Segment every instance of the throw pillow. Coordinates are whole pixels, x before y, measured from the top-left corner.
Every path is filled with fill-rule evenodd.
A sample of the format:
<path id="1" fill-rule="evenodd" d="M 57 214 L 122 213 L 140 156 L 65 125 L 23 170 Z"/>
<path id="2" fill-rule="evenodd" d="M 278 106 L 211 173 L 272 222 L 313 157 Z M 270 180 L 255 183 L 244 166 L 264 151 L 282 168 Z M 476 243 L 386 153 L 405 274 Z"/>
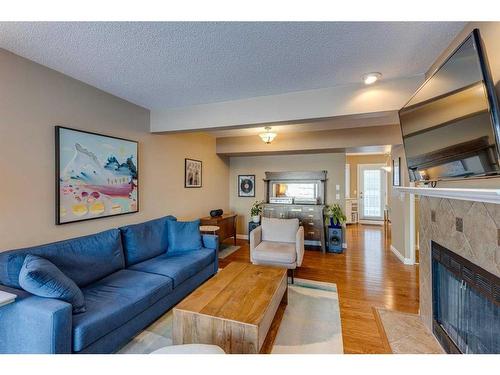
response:
<path id="1" fill-rule="evenodd" d="M 169 250 L 175 251 L 198 250 L 202 248 L 202 239 L 199 227 L 200 227 L 200 219 L 188 222 L 174 221 L 171 220 L 167 221 L 168 231 Z"/>
<path id="2" fill-rule="evenodd" d="M 79 287 L 58 268 L 48 260 L 34 255 L 27 255 L 22 266 L 19 276 L 19 283 L 23 289 L 35 295 L 42 297 L 54 298 L 62 300 L 72 304 L 74 314 L 81 313 L 86 311 L 85 302 L 83 294 Z"/>

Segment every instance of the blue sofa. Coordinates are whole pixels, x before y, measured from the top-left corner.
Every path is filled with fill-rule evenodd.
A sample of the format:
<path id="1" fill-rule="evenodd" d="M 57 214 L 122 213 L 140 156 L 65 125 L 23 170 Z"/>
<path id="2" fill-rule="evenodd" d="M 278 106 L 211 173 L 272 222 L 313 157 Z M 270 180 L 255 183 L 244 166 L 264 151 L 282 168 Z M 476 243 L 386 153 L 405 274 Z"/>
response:
<path id="1" fill-rule="evenodd" d="M 0 289 L 18 295 L 16 302 L 0 307 L 0 353 L 111 353 L 116 351 L 142 330 L 179 302 L 201 284 L 218 271 L 218 237 L 213 235 L 202 235 L 202 249 L 180 251 L 170 248 L 167 227 L 167 220 L 177 220 L 171 215 L 163 218 L 87 236 L 45 245 L 10 251 L 0 253 Z M 77 284 L 83 292 L 86 303 L 86 312 L 73 315 L 71 304 L 55 299 L 38 297 L 22 290 L 19 284 L 19 273 L 27 253 L 48 259 Z"/>

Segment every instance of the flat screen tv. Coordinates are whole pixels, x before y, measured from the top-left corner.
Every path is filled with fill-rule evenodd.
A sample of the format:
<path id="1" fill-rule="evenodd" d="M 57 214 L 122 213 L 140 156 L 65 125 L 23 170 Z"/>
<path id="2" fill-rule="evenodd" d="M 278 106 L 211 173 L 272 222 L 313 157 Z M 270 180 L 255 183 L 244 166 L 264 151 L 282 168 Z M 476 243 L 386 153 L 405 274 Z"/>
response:
<path id="1" fill-rule="evenodd" d="M 500 126 L 499 105 L 479 33 L 476 28 L 465 40 L 423 84 L 403 108 L 399 112 L 400 122 L 410 181 L 429 182 L 451 179 L 460 179 L 500 175 L 500 169 Z"/>

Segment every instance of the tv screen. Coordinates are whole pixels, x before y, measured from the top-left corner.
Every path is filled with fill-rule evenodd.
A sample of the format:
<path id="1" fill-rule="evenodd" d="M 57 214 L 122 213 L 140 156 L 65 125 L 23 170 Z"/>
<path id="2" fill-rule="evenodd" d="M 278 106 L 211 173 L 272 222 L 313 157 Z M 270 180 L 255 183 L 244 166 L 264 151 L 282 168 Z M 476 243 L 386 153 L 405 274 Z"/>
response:
<path id="1" fill-rule="evenodd" d="M 500 173 L 500 156 L 498 148 L 500 132 L 499 109 L 494 87 L 483 51 L 478 30 L 474 30 L 466 39 L 419 89 L 399 113 L 403 142 L 411 181 L 434 181 L 496 175 Z"/>

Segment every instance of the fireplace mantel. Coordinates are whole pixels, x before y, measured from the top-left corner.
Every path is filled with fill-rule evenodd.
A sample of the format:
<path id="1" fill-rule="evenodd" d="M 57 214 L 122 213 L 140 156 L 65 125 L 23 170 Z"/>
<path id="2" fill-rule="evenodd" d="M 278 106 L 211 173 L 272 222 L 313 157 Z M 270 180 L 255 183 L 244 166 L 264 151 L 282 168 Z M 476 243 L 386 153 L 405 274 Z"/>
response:
<path id="1" fill-rule="evenodd" d="M 394 191 L 398 191 L 403 194 L 407 193 L 417 195 L 442 198 L 482 202 L 500 204 L 500 189 L 482 189 L 460 188 L 441 188 L 419 187 L 393 187 Z"/>

